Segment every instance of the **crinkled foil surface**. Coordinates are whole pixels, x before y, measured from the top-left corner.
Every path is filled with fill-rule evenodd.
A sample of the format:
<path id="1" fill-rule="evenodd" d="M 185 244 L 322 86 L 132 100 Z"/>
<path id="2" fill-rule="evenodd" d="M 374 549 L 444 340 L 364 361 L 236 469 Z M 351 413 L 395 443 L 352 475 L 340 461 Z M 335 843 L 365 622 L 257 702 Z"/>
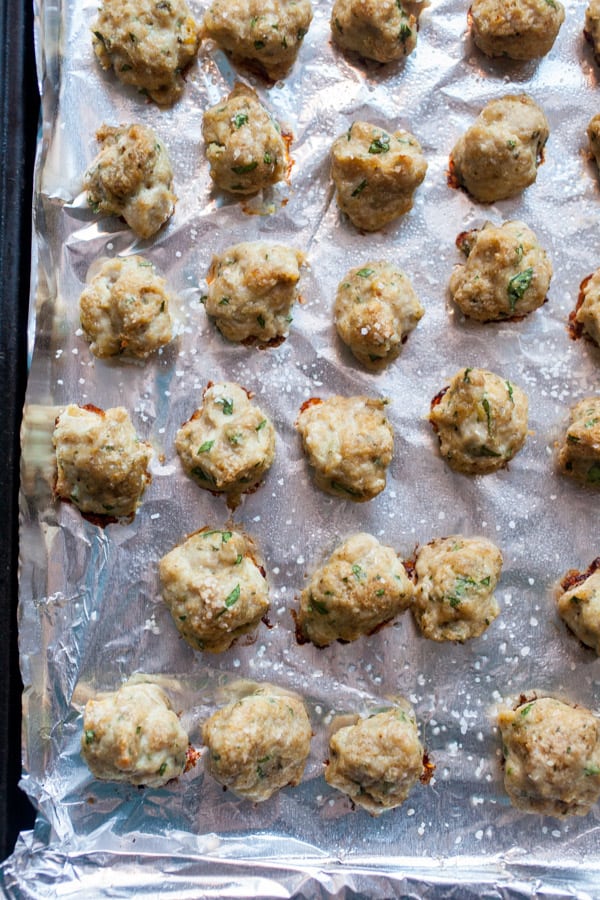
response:
<path id="1" fill-rule="evenodd" d="M 565 569 L 586 567 L 598 553 L 598 496 L 554 472 L 554 444 L 573 401 L 597 391 L 599 350 L 568 338 L 566 323 L 581 281 L 598 266 L 599 179 L 586 151 L 585 125 L 598 109 L 598 72 L 582 36 L 584 2 L 572 2 L 552 54 L 537 64 L 487 60 L 474 47 L 467 32 L 467 3 L 436 0 L 421 15 L 418 47 L 403 67 L 362 66 L 344 58 L 329 42 L 330 1 L 314 0 L 315 18 L 290 77 L 272 87 L 234 68 L 220 50 L 205 43 L 178 105 L 162 111 L 99 70 L 89 39 L 97 0 L 40 0 L 36 9 L 39 69 L 45 98 L 35 202 L 37 272 L 32 293 L 32 358 L 24 430 L 20 631 L 24 697 L 24 787 L 41 812 L 34 832 L 23 835 L 1 873 L 8 896 L 305 897 L 598 897 L 600 811 L 563 821 L 517 812 L 504 795 L 495 711 L 500 702 L 535 688 L 587 706 L 600 715 L 600 661 L 567 632 L 554 610 L 553 587 Z M 306 699 L 315 735 L 303 783 L 257 806 L 237 799 L 204 773 L 203 763 L 161 791 L 95 782 L 78 755 L 83 705 L 96 691 L 113 689 L 135 673 L 146 673 L 163 683 L 197 747 L 202 720 L 235 693 L 240 681 L 270 682 L 298 691 Z M 179 638 L 158 590 L 157 562 L 172 546 L 199 527 L 231 524 L 224 500 L 199 489 L 182 473 L 174 448 L 174 432 L 195 410 L 208 380 L 234 379 L 255 393 L 277 428 L 277 458 L 261 489 L 245 498 L 232 519 L 256 539 L 265 557 L 272 598 L 271 627 L 215 658 L 195 652 Z M 499 544 L 506 560 L 497 596 L 503 611 L 484 636 L 463 645 L 436 644 L 418 636 L 409 612 L 371 638 L 322 650 L 296 643 L 290 611 L 307 576 L 347 535 L 365 529 L 409 558 L 418 544 L 454 532 L 485 535 Z M 127 407 L 140 435 L 155 446 L 152 481 L 133 524 L 97 527 L 51 497 L 50 434 L 57 409 L 68 402 Z M 352 807 L 322 779 L 329 725 L 337 714 L 368 712 L 400 694 L 413 702 L 436 772 L 430 786 L 418 785 L 402 807 L 377 819 Z M 263 351 L 224 342 L 200 304 L 211 254 L 234 242 L 260 238 L 291 243 L 309 256 L 289 338 L 280 347 Z M 177 296 L 178 340 L 142 365 L 95 361 L 79 331 L 77 304 L 88 268 L 97 257 L 142 252 L 165 274 Z M 485 325 L 465 321 L 447 298 L 448 277 L 459 258 L 455 236 L 468 227 L 520 217 L 533 228 L 555 265 L 548 303 L 524 321 Z M 327 497 L 315 487 L 293 425 L 303 400 L 335 393 L 387 396 L 396 447 L 386 490 L 367 505 Z M 504 472 L 474 479 L 453 473 L 441 459 L 427 417 L 430 400 L 462 365 L 489 367 L 522 387 L 530 397 L 530 433 L 524 449 Z M 212 189 L 201 140 L 202 111 L 227 93 L 239 77 L 256 87 L 264 103 L 293 132 L 291 186 L 273 194 L 273 214 L 255 215 Z M 357 119 L 412 131 L 422 143 L 429 170 L 410 214 L 378 234 L 362 235 L 338 214 L 329 175 L 329 150 L 333 139 Z M 175 216 L 154 241 L 141 242 L 117 219 L 96 220 L 81 193 L 81 174 L 96 152 L 94 133 L 100 124 L 132 121 L 154 126 L 171 152 L 179 201 Z M 531 94 L 547 114 L 552 131 L 536 184 L 518 198 L 485 207 L 447 186 L 448 151 L 488 100 L 523 90 Z M 332 312 L 336 286 L 350 266 L 389 257 L 409 274 L 427 312 L 395 364 L 380 376 L 365 373 L 336 338 Z M 208 4 L 192 0 L 198 19 Z"/>

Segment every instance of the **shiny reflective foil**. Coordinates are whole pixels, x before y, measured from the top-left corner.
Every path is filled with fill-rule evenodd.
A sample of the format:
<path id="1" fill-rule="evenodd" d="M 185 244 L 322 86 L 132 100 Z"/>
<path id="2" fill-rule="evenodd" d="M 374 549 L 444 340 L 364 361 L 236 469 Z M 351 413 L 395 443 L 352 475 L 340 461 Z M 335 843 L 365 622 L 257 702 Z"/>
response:
<path id="1" fill-rule="evenodd" d="M 299 897 L 596 897 L 600 875 L 598 806 L 587 817 L 556 820 L 513 810 L 503 790 L 496 707 L 534 689 L 600 711 L 600 661 L 568 632 L 555 613 L 554 585 L 568 568 L 584 569 L 598 553 L 598 494 L 556 474 L 553 449 L 573 402 L 598 390 L 599 349 L 568 337 L 567 322 L 583 278 L 600 265 L 598 172 L 588 157 L 585 128 L 599 107 L 598 70 L 583 38 L 584 2 L 571 2 L 553 52 L 536 64 L 487 59 L 474 48 L 468 32 L 466 3 L 436 0 L 422 12 L 417 48 L 404 65 L 377 66 L 346 58 L 330 44 L 330 2 L 314 0 L 315 17 L 291 74 L 272 86 L 233 64 L 211 42 L 204 42 L 179 104 L 163 111 L 98 68 L 89 33 L 96 14 L 96 0 L 37 0 L 37 47 L 44 111 L 37 166 L 35 274 L 31 305 L 32 360 L 23 431 L 20 633 L 24 693 L 23 786 L 40 811 L 34 832 L 22 835 L 1 876 L 9 897 Z M 204 772 L 203 762 L 161 791 L 95 781 L 79 756 L 85 700 L 142 672 L 164 686 L 197 748 L 203 719 L 251 682 L 269 682 L 299 692 L 306 701 L 315 734 L 304 780 L 258 805 L 238 800 Z M 497 593 L 502 612 L 482 637 L 462 645 L 433 643 L 418 635 L 409 611 L 375 635 L 322 650 L 296 643 L 292 613 L 307 577 L 351 532 L 367 530 L 409 559 L 419 544 L 452 533 L 487 536 L 501 547 L 505 565 Z M 217 657 L 195 652 L 180 639 L 159 591 L 157 560 L 194 529 L 240 527 L 255 539 L 264 557 L 271 591 L 270 625 Z M 69 402 L 128 408 L 139 436 L 153 444 L 152 480 L 134 522 L 98 527 L 52 496 L 51 432 L 56 414 Z M 435 772 L 429 785 L 418 785 L 403 806 L 376 819 L 357 809 L 323 780 L 329 730 L 336 717 L 380 708 L 401 694 L 413 703 Z M 201 490 L 184 475 L 174 448 L 174 433 L 198 406 L 206 383 L 230 379 L 253 391 L 277 429 L 277 457 L 263 484 L 230 515 L 223 498 Z M 212 254 L 235 242 L 260 238 L 289 243 L 308 256 L 290 334 L 282 345 L 264 350 L 225 342 L 200 304 Z M 94 360 L 79 328 L 77 303 L 89 268 L 99 256 L 146 254 L 175 292 L 176 341 L 142 364 Z M 396 446 L 385 491 L 369 503 L 357 504 L 325 495 L 316 488 L 293 424 L 303 401 L 336 393 L 388 398 Z M 521 218 L 533 229 L 555 266 L 547 304 L 523 321 L 484 325 L 464 319 L 447 297 L 448 278 L 459 257 L 455 237 L 467 228 Z M 440 457 L 427 417 L 431 399 L 461 366 L 489 367 L 524 389 L 530 400 L 530 435 L 509 469 L 482 478 L 454 474 Z M 552 129 L 537 182 L 520 197 L 484 207 L 447 184 L 448 152 L 488 100 L 525 90 L 543 107 Z M 174 218 L 154 239 L 140 242 L 118 218 L 95 218 L 82 193 L 81 175 L 96 153 L 94 134 L 99 125 L 134 121 L 153 126 L 172 155 L 178 201 Z M 363 236 L 339 213 L 329 175 L 329 150 L 333 140 L 358 119 L 414 133 L 429 164 L 411 212 L 381 232 Z M 238 78 L 251 85 L 292 138 L 290 183 L 253 202 L 240 202 L 212 189 L 201 136 L 202 111 L 229 92 Z M 336 337 L 332 311 L 337 285 L 350 267 L 383 257 L 405 269 L 427 311 L 396 362 L 379 375 L 365 372 Z M 198 20 L 208 3 L 191 3 Z"/>

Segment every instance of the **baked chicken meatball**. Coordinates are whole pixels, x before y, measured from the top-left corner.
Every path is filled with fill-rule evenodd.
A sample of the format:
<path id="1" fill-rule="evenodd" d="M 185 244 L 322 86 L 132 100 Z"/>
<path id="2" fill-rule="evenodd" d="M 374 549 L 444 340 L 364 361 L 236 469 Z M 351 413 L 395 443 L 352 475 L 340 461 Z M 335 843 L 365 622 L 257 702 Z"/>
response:
<path id="1" fill-rule="evenodd" d="M 523 391 L 509 381 L 489 371 L 477 368 L 462 368 L 451 380 L 450 384 L 433 399 L 429 418 L 439 438 L 441 454 L 454 470 L 468 474 L 487 474 L 504 467 L 522 447 L 526 439 L 528 419 L 528 400 Z"/>
<path id="2" fill-rule="evenodd" d="M 416 559 L 415 570 L 417 583 L 412 609 L 416 623 L 424 636 L 435 641 L 464 641 L 481 635 L 498 615 L 500 611 L 493 593 L 500 575 L 502 563 L 502 554 L 494 544 L 483 538 L 466 538 L 459 534 L 445 538 L 435 539 L 420 549 Z"/>
<path id="3" fill-rule="evenodd" d="M 303 640 L 308 640 L 321 648 L 336 640 L 353 641 L 363 635 L 371 634 L 407 608 L 413 597 L 413 585 L 401 561 L 393 549 L 383 545 L 369 533 L 358 533 L 349 538 L 335 550 L 325 564 L 316 570 L 300 598 L 300 607 L 296 617 L 298 636 Z"/>
<path id="4" fill-rule="evenodd" d="M 580 641 L 600 655 L 600 558 L 596 558 L 586 572 L 580 573 L 574 570 L 569 571 L 562 580 L 557 600 L 558 612 L 563 620 Z"/>
<path id="5" fill-rule="evenodd" d="M 129 517 L 134 515 L 146 486 L 151 480 L 148 465 L 152 456 L 152 449 L 150 445 L 138 439 L 127 411 L 122 406 L 105 410 L 92 406 L 69 405 L 57 418 L 53 436 L 57 467 L 56 495 L 75 504 L 82 513 L 112 517 Z"/>
<path id="6" fill-rule="evenodd" d="M 425 177 L 427 166 L 420 144 L 411 133 L 401 130 L 389 134 L 383 129 L 365 122 L 352 123 L 349 129 L 334 142 L 331 153 L 332 157 L 331 173 L 337 192 L 337 204 L 357 228 L 369 232 L 377 231 L 411 209 L 413 205 L 413 194 Z"/>
<path id="7" fill-rule="evenodd" d="M 451 153 L 450 168 L 454 180 L 478 201 L 488 203 L 518 195 L 536 180 L 538 166 L 543 160 L 543 150 L 549 135 L 549 126 L 544 113 L 530 97 L 524 94 L 507 96 L 488 102 L 474 123 L 456 143 Z"/>
<path id="8" fill-rule="evenodd" d="M 571 330 L 574 337 L 580 337 L 583 332 L 598 346 L 600 346 L 600 268 L 581 282 L 578 302 L 575 310 L 569 317 Z"/>
<path id="9" fill-rule="evenodd" d="M 500 321 L 504 319 L 524 317 L 544 304 L 552 275 L 552 265 L 546 253 L 539 244 L 535 235 L 525 224 L 519 221 L 510 221 L 497 226 L 488 221 L 482 228 L 460 234 L 457 239 L 457 245 L 467 258 L 465 265 L 455 267 L 449 285 L 452 298 L 464 315 L 482 322 Z"/>
<path id="10" fill-rule="evenodd" d="M 425 312 L 408 278 L 403 271 L 386 261 L 371 261 L 348 271 L 338 286 L 335 305 L 335 323 L 339 336 L 361 363 L 370 370 L 377 371 L 399 356 L 402 346 Z"/>
<path id="11" fill-rule="evenodd" d="M 565 17 L 564 6 L 557 0 L 472 0 L 470 11 L 472 26 L 472 36 L 477 47 L 490 57 L 507 57 L 517 60 L 530 60 L 540 58 L 549 53 L 555 41 Z"/>
<path id="12" fill-rule="evenodd" d="M 266 687 L 218 710 L 203 724 L 202 737 L 207 749 L 206 766 L 213 778 L 242 798 L 257 802 L 265 801 L 284 786 L 300 784 L 310 749 L 312 729 L 304 704 L 300 698 L 293 694 Z"/>
<path id="13" fill-rule="evenodd" d="M 265 343 L 278 343 L 287 336 L 292 318 L 291 309 L 298 296 L 297 287 L 305 257 L 301 252 L 292 247 L 260 241 L 237 244 L 226 249 L 222 253 L 213 256 L 208 275 L 208 291 L 205 300 L 205 308 L 208 315 L 214 318 L 217 326 L 226 339 L 237 342 L 256 340 Z"/>
<path id="14" fill-rule="evenodd" d="M 359 720 L 356 724 L 343 727 L 333 734 L 329 743 L 329 759 L 326 765 L 325 778 L 328 784 L 348 795 L 355 804 L 364 808 L 373 815 L 379 815 L 385 811 L 400 806 L 407 798 L 411 790 L 424 774 L 424 750 L 419 740 L 415 716 L 411 706 L 406 701 L 401 705 Z"/>
<path id="15" fill-rule="evenodd" d="M 270 79 L 274 81 L 284 77 L 294 63 L 312 20 L 313 13 L 310 0 L 214 0 L 204 17 L 204 33 L 235 58 L 253 63 Z"/>
<path id="16" fill-rule="evenodd" d="M 309 462 L 315 471 L 315 481 L 318 487 L 327 493 L 357 502 L 370 501 L 385 488 L 387 470 L 393 454 L 393 431 L 384 411 L 387 401 L 360 396 L 348 397 L 334 396 L 323 401 L 315 397 L 303 404 L 296 423 Z"/>
<path id="17" fill-rule="evenodd" d="M 163 557 L 160 561 L 159 568 L 163 597 L 183 638 L 195 649 L 213 653 L 220 653 L 230 648 L 237 638 L 256 629 L 269 608 L 268 585 L 256 547 L 251 539 L 239 532 L 204 529 L 193 534 Z"/>
<path id="18" fill-rule="evenodd" d="M 278 124 L 261 104 L 255 91 L 238 82 L 231 93 L 217 104 L 204 112 L 202 131 L 205 144 L 205 153 L 210 166 L 210 174 L 216 185 L 223 190 L 240 195 L 252 195 L 284 179 L 287 171 L 287 150 Z"/>
<path id="19" fill-rule="evenodd" d="M 600 113 L 593 116 L 588 125 L 587 134 L 590 150 L 598 167 L 600 168 Z M 599 5 L 599 14 L 600 12 L 600 3 Z"/>
<path id="20" fill-rule="evenodd" d="M 84 188 L 87 192 L 87 201 L 94 212 L 110 215 L 122 216 L 131 229 L 142 238 L 148 238 L 154 235 L 173 214 L 177 197 L 172 191 L 173 175 L 170 161 L 164 145 L 151 128 L 137 124 L 114 127 L 104 125 L 95 133 L 100 146 L 100 151 L 84 175 Z"/>
<path id="21" fill-rule="evenodd" d="M 334 41 L 340 48 L 358 53 L 361 57 L 383 63 L 387 63 L 407 57 L 415 49 L 417 41 L 417 18 L 407 11 L 398 0 L 335 0 L 331 16 L 331 28 Z"/>
<path id="22" fill-rule="evenodd" d="M 98 359 L 121 355 L 144 358 L 169 342 L 172 337 L 172 322 L 169 310 L 170 297 L 165 280 L 157 274 L 152 263 L 140 256 L 108 259 L 96 271 L 80 297 L 79 302 L 81 325 L 92 352 Z"/>
<path id="23" fill-rule="evenodd" d="M 154 683 L 134 683 L 123 686 L 117 691 L 87 702 L 84 713 L 81 746 L 82 757 L 95 777 L 102 780 L 123 782 L 157 788 L 181 775 L 187 768 L 189 739 L 163 690 Z"/>
<path id="24" fill-rule="evenodd" d="M 159 105 L 170 105 L 180 96 L 184 84 L 182 73 L 195 59 L 199 45 L 198 27 L 184 0 L 103 0 L 97 20 L 93 24 L 93 48 L 102 68 L 106 70 L 112 68 L 120 81 L 138 88 Z"/>
<path id="25" fill-rule="evenodd" d="M 523 701 L 515 710 L 502 710 L 497 719 L 502 736 L 504 760 L 504 784 L 512 805 L 523 811 L 557 817 L 587 815 L 600 796 L 600 721 L 586 708 L 572 706 L 552 698 L 541 698 L 531 701 Z"/>
<path id="26" fill-rule="evenodd" d="M 586 10 L 585 16 L 584 35 L 586 39 L 592 47 L 596 62 L 600 64 L 600 0 L 590 0 Z"/>
<path id="27" fill-rule="evenodd" d="M 257 486 L 272 464 L 275 454 L 275 431 L 271 421 L 259 407 L 252 403 L 249 394 L 235 382 L 211 384 L 204 391 L 202 405 L 177 432 L 175 445 L 185 471 L 202 487 L 211 491 L 226 493 L 231 504 L 236 506 L 241 495 Z"/>
<path id="28" fill-rule="evenodd" d="M 574 405 L 570 412 L 570 421 L 563 438 L 559 445 L 558 461 L 559 467 L 563 474 L 567 475 L 589 486 L 600 487 L 600 397 L 586 397 Z"/>

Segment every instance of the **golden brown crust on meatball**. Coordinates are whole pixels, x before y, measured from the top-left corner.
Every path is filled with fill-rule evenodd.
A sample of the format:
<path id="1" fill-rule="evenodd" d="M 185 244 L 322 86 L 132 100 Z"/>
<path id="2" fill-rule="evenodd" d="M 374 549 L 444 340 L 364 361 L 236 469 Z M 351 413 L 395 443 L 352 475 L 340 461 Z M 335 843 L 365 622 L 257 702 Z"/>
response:
<path id="1" fill-rule="evenodd" d="M 122 216 L 134 232 L 142 238 L 148 238 L 155 234 L 173 214 L 177 198 L 172 190 L 173 174 L 168 154 L 163 144 L 152 129 L 137 124 L 114 127 L 104 125 L 97 131 L 96 137 L 100 145 L 100 151 L 84 175 L 84 188 L 87 192 L 87 202 L 94 211 L 109 215 Z"/>
<path id="2" fill-rule="evenodd" d="M 223 49 L 232 54 L 233 58 L 253 63 L 273 81 L 284 77 L 294 63 L 311 23 L 313 14 L 310 0 L 214 0 L 205 15 L 203 25 L 205 34 L 212 39 Z"/>
<path id="3" fill-rule="evenodd" d="M 482 228 L 458 235 L 457 246 L 468 257 L 465 265 L 455 267 L 449 285 L 452 298 L 465 315 L 482 322 L 498 321 L 511 318 L 522 318 L 545 303 L 552 275 L 552 265 L 546 253 L 539 244 L 535 235 L 522 221 L 510 221 L 497 226 L 488 221 Z"/>
<path id="4" fill-rule="evenodd" d="M 193 534 L 161 559 L 159 566 L 163 597 L 183 638 L 195 649 L 213 653 L 220 653 L 230 648 L 237 638 L 256 629 L 269 608 L 268 585 L 256 546 L 250 538 L 240 532 L 213 530 L 207 528 Z"/>
<path id="5" fill-rule="evenodd" d="M 528 400 L 522 390 L 512 383 L 489 371 L 476 368 L 463 368 L 453 377 L 449 385 L 434 398 L 429 418 L 439 438 L 441 454 L 454 470 L 468 474 L 486 474 L 504 467 L 523 446 L 527 434 Z"/>
<path id="6" fill-rule="evenodd" d="M 502 736 L 504 760 L 504 784 L 512 805 L 523 811 L 558 817 L 587 815 L 600 796 L 600 721 L 588 710 L 582 707 L 574 707 L 553 698 L 541 698 L 522 702 L 514 709 L 500 711 L 498 723 Z"/>
<path id="7" fill-rule="evenodd" d="M 56 495 L 75 504 L 84 513 L 111 517 L 128 517 L 134 515 L 146 486 L 152 480 L 147 467 L 153 454 L 150 445 L 138 439 L 127 411 L 121 407 L 102 410 L 96 407 L 69 405 L 57 418 L 53 436 L 57 465 Z"/>
<path id="8" fill-rule="evenodd" d="M 453 535 L 447 538 L 435 539 L 420 549 L 415 564 L 415 572 L 417 583 L 412 609 L 416 623 L 424 636 L 435 641 L 463 641 L 480 636 L 497 616 L 500 611 L 493 593 L 499 579 L 502 563 L 502 555 L 496 546 L 484 538 L 467 538 L 461 535 Z"/>
<path id="9" fill-rule="evenodd" d="M 118 79 L 125 84 L 136 86 L 159 105 L 170 105 L 180 96 L 184 84 L 182 73 L 195 59 L 199 44 L 198 28 L 184 0 L 103 0 L 98 17 L 92 27 L 94 51 L 103 69 L 113 69 Z"/>
<path id="10" fill-rule="evenodd" d="M 185 471 L 202 487 L 211 491 L 227 493 L 231 506 L 237 505 L 242 494 L 256 488 L 272 464 L 275 454 L 275 430 L 268 416 L 253 403 L 245 390 L 232 381 L 215 384 L 210 383 L 204 392 L 202 405 L 177 432 L 175 445 Z"/>
<path id="11" fill-rule="evenodd" d="M 564 6 L 557 0 L 472 0 L 470 12 L 473 39 L 478 47 L 486 54 L 491 57 L 505 56 L 517 60 L 528 60 L 540 58 L 550 52 L 565 17 Z"/>
<path id="12" fill-rule="evenodd" d="M 210 166 L 210 174 L 216 185 L 223 190 L 240 195 L 252 195 L 284 179 L 287 171 L 287 149 L 281 134 L 281 128 L 260 102 L 255 91 L 238 82 L 231 93 L 204 113 L 202 129 L 206 156 Z"/>
<path id="13" fill-rule="evenodd" d="M 455 144 L 450 157 L 451 182 L 462 186 L 478 201 L 488 203 L 514 196 L 520 193 L 536 180 L 538 166 L 543 159 L 543 149 L 549 135 L 549 126 L 544 113 L 531 98 L 524 94 L 506 96 L 489 102 L 483 109 L 473 124 Z"/>
<path id="14" fill-rule="evenodd" d="M 600 64 L 600 0 L 590 0 L 586 10 L 585 16 L 584 35 L 586 39 L 592 47 L 596 63 Z"/>
<path id="15" fill-rule="evenodd" d="M 376 815 L 399 806 L 405 801 L 415 784 L 424 776 L 424 750 L 419 740 L 416 720 L 411 706 L 405 701 L 401 705 L 360 720 L 354 725 L 343 727 L 332 735 L 329 745 L 329 759 L 326 765 L 325 778 L 328 783 L 349 796 L 355 804 Z"/>
<path id="16" fill-rule="evenodd" d="M 399 0 L 335 0 L 331 16 L 331 29 L 333 38 L 336 44 L 343 49 L 355 52 L 364 58 L 386 63 L 405 58 L 415 49 L 417 41 L 417 19 L 412 13 L 406 10 Z"/>
<path id="17" fill-rule="evenodd" d="M 123 781 L 136 785 L 143 785 L 156 788 L 183 774 L 187 764 L 189 740 L 166 695 L 158 685 L 150 683 L 132 683 L 121 687 L 118 691 L 104 695 L 87 703 L 85 708 L 81 744 L 81 755 L 96 778 L 111 781 Z"/>
<path id="18" fill-rule="evenodd" d="M 301 437 L 310 464 L 315 470 L 315 483 L 328 494 L 357 502 L 370 501 L 385 488 L 387 469 L 393 455 L 393 433 L 385 412 L 386 401 L 362 396 L 348 397 L 334 396 L 323 401 L 315 397 L 303 404 L 296 425 Z"/>
<path id="19" fill-rule="evenodd" d="M 120 355 L 144 358 L 170 341 L 172 336 L 172 323 L 169 311 L 169 294 L 165 280 L 157 274 L 151 262 L 139 256 L 104 260 L 79 298 L 81 325 L 92 352 L 96 357 L 103 358 Z"/>
<path id="20" fill-rule="evenodd" d="M 309 753 L 312 730 L 303 701 L 295 695 L 272 688 L 265 688 L 219 709 L 203 724 L 202 737 L 207 748 L 206 763 L 208 771 L 219 783 L 233 791 L 237 796 L 256 802 L 265 801 L 284 786 L 300 784 Z"/>
<path id="21" fill-rule="evenodd" d="M 563 620 L 580 641 L 600 655 L 600 557 L 597 557 L 584 573 L 573 570 L 568 571 L 561 581 L 557 597 L 558 612 Z"/>
<path id="22" fill-rule="evenodd" d="M 208 275 L 208 292 L 204 303 L 207 314 L 214 318 L 218 328 L 227 339 L 233 341 L 245 341 L 258 340 L 264 344 L 281 342 L 287 335 L 292 318 L 291 309 L 298 296 L 297 288 L 301 267 L 305 262 L 305 256 L 293 247 L 261 241 L 236 244 L 213 256 Z"/>
<path id="23" fill-rule="evenodd" d="M 336 187 L 338 207 L 346 214 L 357 228 L 370 232 L 380 229 L 412 208 L 414 192 L 424 179 L 427 167 L 420 144 L 413 135 L 405 131 L 390 133 L 383 129 L 365 122 L 356 122 L 333 143 L 331 175 Z"/>
<path id="24" fill-rule="evenodd" d="M 297 633 L 305 640 L 310 640 L 317 646 L 324 647 L 336 640 L 353 641 L 363 635 L 369 635 L 407 608 L 413 596 L 413 586 L 400 559 L 392 548 L 382 545 L 370 534 L 360 533 L 352 536 L 337 548 L 326 562 L 315 571 L 307 587 L 302 591 L 299 610 L 296 617 Z"/>
<path id="25" fill-rule="evenodd" d="M 367 368 L 374 371 L 380 370 L 399 356 L 402 346 L 425 312 L 405 272 L 385 261 L 371 261 L 348 271 L 338 286 L 335 304 L 335 323 L 339 336 L 350 348 L 355 357 Z"/>
<path id="26" fill-rule="evenodd" d="M 600 347 L 600 268 L 586 278 L 581 283 L 576 309 L 569 314 L 569 332 L 574 339 L 578 339 L 583 335 Z"/>
<path id="27" fill-rule="evenodd" d="M 600 488 L 600 397 L 591 397 L 581 399 L 570 411 L 570 421 L 563 438 L 558 444 L 558 464 L 561 472 L 590 487 Z"/>

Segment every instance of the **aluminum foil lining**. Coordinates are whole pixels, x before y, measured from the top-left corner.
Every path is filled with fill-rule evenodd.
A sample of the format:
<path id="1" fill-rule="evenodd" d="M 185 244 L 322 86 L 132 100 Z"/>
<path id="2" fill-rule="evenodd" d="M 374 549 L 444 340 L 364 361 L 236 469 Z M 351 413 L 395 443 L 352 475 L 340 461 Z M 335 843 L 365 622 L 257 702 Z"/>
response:
<path id="1" fill-rule="evenodd" d="M 215 46 L 205 43 L 178 105 L 161 111 L 99 69 L 93 57 L 89 31 L 96 14 L 96 0 L 37 0 L 36 16 L 39 75 L 44 94 L 34 210 L 36 240 L 31 308 L 32 359 L 24 422 L 21 540 L 20 642 L 24 684 L 23 786 L 40 811 L 34 832 L 23 835 L 1 873 L 9 896 L 338 897 L 591 897 L 598 888 L 600 811 L 565 821 L 523 814 L 511 808 L 503 789 L 495 711 L 498 704 L 533 688 L 600 710 L 600 661 L 568 633 L 556 615 L 552 587 L 567 568 L 585 568 L 597 553 L 597 495 L 555 474 L 553 448 L 573 401 L 597 391 L 599 350 L 567 335 L 566 323 L 582 279 L 599 265 L 597 233 L 600 204 L 597 172 L 587 156 L 585 128 L 597 108 L 598 71 L 582 36 L 584 2 L 572 2 L 552 53 L 537 64 L 489 61 L 473 47 L 464 2 L 435 1 L 421 14 L 418 47 L 403 65 L 382 67 L 347 59 L 330 45 L 330 3 L 314 0 L 315 17 L 291 75 L 272 87 L 233 66 Z M 78 755 L 85 699 L 145 673 L 163 684 L 198 747 L 202 720 L 247 682 L 272 682 L 303 694 L 316 732 L 303 783 L 257 806 L 237 799 L 197 768 L 160 791 L 96 782 Z M 346 536 L 366 529 L 410 558 L 418 544 L 453 532 L 487 536 L 499 544 L 506 560 L 497 596 L 503 611 L 484 636 L 465 645 L 435 644 L 418 636 L 409 612 L 372 637 L 322 650 L 296 643 L 291 611 L 307 576 Z M 215 658 L 196 653 L 180 640 L 158 591 L 157 560 L 187 534 L 205 525 L 219 527 L 232 521 L 254 537 L 265 556 L 272 597 L 271 627 Z M 51 429 L 57 410 L 68 402 L 127 407 L 140 436 L 154 444 L 153 482 L 133 523 L 98 528 L 52 497 Z M 329 727 L 336 715 L 365 712 L 401 695 L 413 702 L 436 773 L 430 785 L 417 787 L 402 807 L 378 819 L 356 810 L 322 779 Z M 197 406 L 207 381 L 233 379 L 254 392 L 277 426 L 277 458 L 261 489 L 246 497 L 231 520 L 223 500 L 199 489 L 182 473 L 173 445 L 175 432 Z M 280 346 L 263 351 L 224 342 L 200 303 L 211 255 L 233 242 L 260 238 L 293 244 L 309 259 L 289 338 Z M 80 333 L 77 306 L 88 268 L 98 257 L 139 252 L 153 261 L 176 292 L 177 340 L 144 364 L 95 361 Z M 335 393 L 388 397 L 396 445 L 386 490 L 367 505 L 330 498 L 316 489 L 293 424 L 304 400 Z M 449 276 L 459 257 L 454 238 L 465 229 L 513 218 L 523 219 L 536 233 L 555 265 L 548 303 L 524 321 L 484 325 L 464 320 L 446 296 Z M 488 367 L 520 385 L 530 397 L 530 433 L 524 449 L 504 472 L 474 479 L 453 473 L 441 459 L 427 417 L 430 400 L 462 365 Z M 381 232 L 362 236 L 338 213 L 330 180 L 328 155 L 332 140 L 357 119 L 414 132 L 423 146 L 429 169 L 409 215 Z M 269 198 L 275 210 L 250 209 L 212 189 L 201 141 L 202 110 L 226 94 L 239 78 L 255 87 L 264 103 L 293 134 L 291 186 Z M 101 122 L 150 124 L 165 141 L 173 161 L 178 204 L 174 218 L 155 240 L 141 242 L 118 219 L 95 219 L 81 192 L 81 174 L 96 153 L 94 134 Z M 518 198 L 483 207 L 447 185 L 448 151 L 489 99 L 525 91 L 540 103 L 552 129 L 537 183 Z M 352 265 L 380 257 L 395 261 L 408 273 L 427 312 L 395 364 L 377 376 L 363 371 L 336 337 L 331 310 L 337 284 Z M 197 18 L 208 4 L 192 2 Z"/>

